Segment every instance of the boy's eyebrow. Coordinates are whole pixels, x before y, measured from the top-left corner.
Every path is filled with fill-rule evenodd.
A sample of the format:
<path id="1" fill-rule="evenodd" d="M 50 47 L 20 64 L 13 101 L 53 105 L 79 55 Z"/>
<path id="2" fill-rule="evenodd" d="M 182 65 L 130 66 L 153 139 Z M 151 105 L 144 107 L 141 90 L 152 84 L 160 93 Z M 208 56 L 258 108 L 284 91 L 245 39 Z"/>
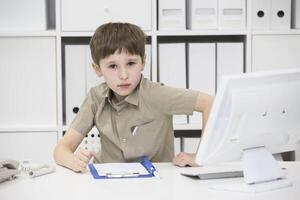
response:
<path id="1" fill-rule="evenodd" d="M 126 60 L 132 61 L 133 59 L 135 61 L 139 59 L 135 57 L 130 57 Z"/>
<path id="2" fill-rule="evenodd" d="M 115 64 L 115 61 L 109 61 L 105 63 L 109 65 L 110 64 Z"/>

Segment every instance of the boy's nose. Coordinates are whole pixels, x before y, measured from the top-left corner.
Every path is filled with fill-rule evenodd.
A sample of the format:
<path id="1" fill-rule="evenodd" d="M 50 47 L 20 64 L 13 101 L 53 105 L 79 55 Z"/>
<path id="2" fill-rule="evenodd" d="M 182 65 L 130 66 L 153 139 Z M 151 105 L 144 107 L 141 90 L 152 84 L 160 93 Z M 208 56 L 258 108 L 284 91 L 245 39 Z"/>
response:
<path id="1" fill-rule="evenodd" d="M 126 69 L 124 68 L 126 67 L 121 67 L 119 71 L 119 75 L 120 79 L 122 79 L 123 80 L 128 78 L 128 73 Z"/>

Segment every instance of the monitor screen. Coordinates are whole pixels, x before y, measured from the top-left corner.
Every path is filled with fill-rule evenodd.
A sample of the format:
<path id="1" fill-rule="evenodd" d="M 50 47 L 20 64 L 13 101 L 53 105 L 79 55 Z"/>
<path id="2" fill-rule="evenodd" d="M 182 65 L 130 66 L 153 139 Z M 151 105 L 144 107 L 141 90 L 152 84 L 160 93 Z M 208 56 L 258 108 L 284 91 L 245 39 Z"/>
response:
<path id="1" fill-rule="evenodd" d="M 300 69 L 287 70 L 244 74 L 227 76 L 223 77 L 220 87 L 215 98 L 214 102 L 206 127 L 203 137 L 199 146 L 196 158 L 196 162 L 201 165 L 225 161 L 233 161 L 240 160 L 244 149 L 246 149 L 263 146 L 267 148 L 271 153 L 277 153 L 295 150 L 300 141 Z"/>
<path id="2" fill-rule="evenodd" d="M 209 118 L 196 155 L 196 163 L 202 166 L 228 161 L 242 161 L 245 182 L 249 184 L 264 182 L 268 182 L 280 179 L 284 179 L 284 174 L 271 154 L 295 150 L 300 143 L 300 69 L 290 69 L 288 70 L 274 71 L 233 75 L 223 77 L 212 107 Z M 286 181 L 282 184 L 288 185 L 292 185 Z"/>

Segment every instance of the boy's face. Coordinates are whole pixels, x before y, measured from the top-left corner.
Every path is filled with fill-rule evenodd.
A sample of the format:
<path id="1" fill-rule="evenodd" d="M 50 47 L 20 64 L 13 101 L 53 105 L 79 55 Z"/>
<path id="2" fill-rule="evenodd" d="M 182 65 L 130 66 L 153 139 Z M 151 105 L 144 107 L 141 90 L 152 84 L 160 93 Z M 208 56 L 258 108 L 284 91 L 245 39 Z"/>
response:
<path id="1" fill-rule="evenodd" d="M 122 100 L 128 95 L 132 93 L 139 83 L 141 78 L 141 72 L 144 68 L 144 63 L 139 55 L 132 55 L 127 52 L 122 50 L 121 52 L 116 51 L 114 54 L 110 55 L 105 58 L 100 60 L 99 66 L 93 65 L 96 72 L 98 76 L 103 76 L 106 82 L 110 89 L 112 89 L 118 101 Z"/>

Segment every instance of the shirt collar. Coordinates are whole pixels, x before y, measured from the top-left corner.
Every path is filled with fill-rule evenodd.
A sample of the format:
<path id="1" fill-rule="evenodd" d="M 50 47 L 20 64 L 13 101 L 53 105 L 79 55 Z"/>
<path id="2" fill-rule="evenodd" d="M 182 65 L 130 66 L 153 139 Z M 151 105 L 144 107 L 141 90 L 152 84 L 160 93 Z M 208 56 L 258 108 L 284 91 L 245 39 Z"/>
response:
<path id="1" fill-rule="evenodd" d="M 142 75 L 140 83 L 138 84 L 135 90 L 124 99 L 124 101 L 125 101 L 130 104 L 137 106 L 138 106 L 139 102 L 139 98 L 137 97 L 139 97 L 140 87 L 144 81 L 144 79 L 143 75 Z M 107 89 L 103 92 L 105 93 L 105 97 L 110 104 L 113 105 L 112 99 L 113 93 L 113 92 L 107 85 Z"/>

